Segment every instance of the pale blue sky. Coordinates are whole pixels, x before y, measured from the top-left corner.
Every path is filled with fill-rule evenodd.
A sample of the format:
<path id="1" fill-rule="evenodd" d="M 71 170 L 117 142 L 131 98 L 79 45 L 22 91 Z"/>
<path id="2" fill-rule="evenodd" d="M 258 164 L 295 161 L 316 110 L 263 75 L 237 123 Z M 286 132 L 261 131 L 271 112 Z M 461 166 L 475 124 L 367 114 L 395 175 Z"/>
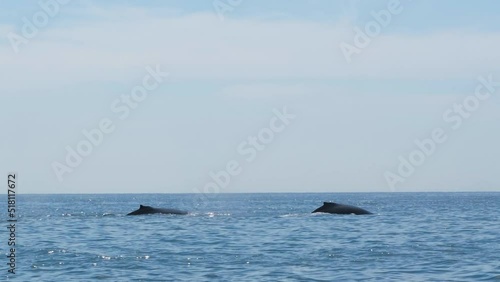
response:
<path id="1" fill-rule="evenodd" d="M 0 126 L 2 130 L 0 141 L 0 179 L 5 179 L 7 171 L 17 171 L 20 176 L 20 193 L 164 193 L 201 191 L 211 181 L 210 172 L 224 169 L 229 161 L 236 160 L 243 170 L 220 192 L 476 191 L 500 191 L 500 148 L 500 87 L 479 105 L 456 130 L 443 117 L 447 110 L 474 94 L 481 75 L 500 82 L 500 22 L 498 1 L 400 1 L 402 9 L 348 64 L 339 46 L 343 42 L 354 45 L 355 27 L 362 29 L 373 19 L 372 13 L 387 9 L 389 1 L 254 1 L 246 0 L 219 17 L 211 1 L 111 1 L 72 1 L 58 7 L 58 12 L 15 52 L 11 40 L 13 33 L 23 36 L 24 17 L 31 21 L 35 14 L 43 10 L 36 1 L 0 1 Z M 117 128 L 76 167 L 59 181 L 53 167 L 54 161 L 65 165 L 66 145 L 75 148 L 84 137 L 82 130 L 95 128 L 107 116 Z M 387 171 L 397 174 L 400 156 L 407 158 L 417 148 L 413 140 L 429 138 L 435 128 L 443 128 L 448 138 L 408 177 L 391 189 L 386 178 Z M 122 121 L 111 108 L 112 102 L 142 83 L 147 66 L 157 66 L 170 75 Z M 269 125 L 274 110 L 285 108 L 297 117 L 249 162 L 237 150 L 237 146 Z"/>

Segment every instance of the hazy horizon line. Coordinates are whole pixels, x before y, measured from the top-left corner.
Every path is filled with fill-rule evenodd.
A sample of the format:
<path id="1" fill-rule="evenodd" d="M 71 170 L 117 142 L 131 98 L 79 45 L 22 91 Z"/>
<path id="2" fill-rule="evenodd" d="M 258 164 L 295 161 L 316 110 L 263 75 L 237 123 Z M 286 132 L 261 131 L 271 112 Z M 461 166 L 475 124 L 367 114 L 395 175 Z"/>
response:
<path id="1" fill-rule="evenodd" d="M 389 194 L 400 193 L 500 193 L 500 191 L 490 190 L 477 190 L 473 191 L 467 190 L 462 191 L 363 191 L 341 192 L 231 192 L 217 193 L 217 195 L 222 194 L 226 195 L 229 194 L 328 194 L 332 193 L 339 194 L 367 193 L 385 193 Z M 122 193 L 17 193 L 17 195 L 119 195 L 123 194 L 134 195 L 157 194 L 164 194 L 187 195 L 192 195 L 203 194 L 201 193 L 191 193 L 175 192 L 165 193 L 157 192 L 135 193 L 124 192 Z M 3 193 L 3 195 L 7 195 L 7 193 Z"/>

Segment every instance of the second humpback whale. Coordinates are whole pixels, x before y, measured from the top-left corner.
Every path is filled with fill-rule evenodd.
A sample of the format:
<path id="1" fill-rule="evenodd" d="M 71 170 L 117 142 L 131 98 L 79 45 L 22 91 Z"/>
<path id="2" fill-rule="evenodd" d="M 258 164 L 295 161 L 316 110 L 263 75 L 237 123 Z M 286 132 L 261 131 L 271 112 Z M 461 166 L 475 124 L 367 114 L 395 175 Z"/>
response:
<path id="1" fill-rule="evenodd" d="M 153 214 L 168 214 L 185 215 L 189 213 L 186 211 L 174 209 L 155 208 L 148 206 L 140 205 L 139 209 L 129 213 L 129 214 L 126 215 L 134 215 Z"/>
<path id="2" fill-rule="evenodd" d="M 320 207 L 312 212 L 313 213 L 321 212 L 325 213 L 340 214 L 353 214 L 357 215 L 370 214 L 372 213 L 361 208 L 353 206 L 341 204 L 330 202 L 324 202 L 323 206 Z"/>

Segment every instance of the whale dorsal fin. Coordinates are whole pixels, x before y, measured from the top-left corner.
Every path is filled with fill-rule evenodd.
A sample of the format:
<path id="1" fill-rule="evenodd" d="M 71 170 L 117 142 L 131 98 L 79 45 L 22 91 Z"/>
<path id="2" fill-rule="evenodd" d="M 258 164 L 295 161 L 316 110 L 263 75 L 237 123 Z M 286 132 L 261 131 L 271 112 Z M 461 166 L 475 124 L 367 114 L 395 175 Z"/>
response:
<path id="1" fill-rule="evenodd" d="M 142 209 L 146 206 L 143 206 L 141 203 L 140 208 L 141 209 Z"/>

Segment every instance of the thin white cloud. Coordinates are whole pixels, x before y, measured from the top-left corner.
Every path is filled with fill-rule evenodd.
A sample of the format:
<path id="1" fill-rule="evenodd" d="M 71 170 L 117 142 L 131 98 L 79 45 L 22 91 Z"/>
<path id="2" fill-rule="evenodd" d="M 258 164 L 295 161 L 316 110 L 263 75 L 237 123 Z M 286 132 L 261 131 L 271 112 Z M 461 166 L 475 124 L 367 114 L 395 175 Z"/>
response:
<path id="1" fill-rule="evenodd" d="M 350 91 L 346 88 L 328 86 L 315 83 L 310 84 L 300 83 L 251 83 L 249 84 L 236 84 L 230 85 L 222 89 L 221 94 L 228 97 L 235 97 L 249 99 L 259 99 L 269 97 L 278 97 L 282 98 L 289 97 L 301 97 L 309 95 L 321 95 L 344 94 Z"/>
<path id="2" fill-rule="evenodd" d="M 348 65 L 339 48 L 340 42 L 351 40 L 352 35 L 345 25 L 296 21 L 265 21 L 253 19 L 228 19 L 221 23 L 213 14 L 195 14 L 167 18 L 153 17 L 144 9 L 127 9 L 127 16 L 122 19 L 115 18 L 111 21 L 91 21 L 74 26 L 53 28 L 42 31 L 40 35 L 21 48 L 21 52 L 16 55 L 8 45 L 0 46 L 0 83 L 8 89 L 21 89 L 27 86 L 26 77 L 30 78 L 29 87 L 50 86 L 97 80 L 126 80 L 131 78 L 146 65 L 161 64 L 171 72 L 173 77 L 184 79 L 262 79 L 285 78 L 399 78 L 422 79 L 473 78 L 480 74 L 500 70 L 500 53 L 496 51 L 500 43 L 500 33 L 481 33 L 463 32 L 456 30 L 434 34 L 381 36 L 374 38 L 371 44 Z M 94 14 L 100 17 L 106 12 L 100 7 L 97 12 L 93 9 L 87 9 L 89 19 Z M 3 25 L 0 29 L 4 33 L 14 27 Z M 107 13 L 114 14 L 110 8 Z"/>

